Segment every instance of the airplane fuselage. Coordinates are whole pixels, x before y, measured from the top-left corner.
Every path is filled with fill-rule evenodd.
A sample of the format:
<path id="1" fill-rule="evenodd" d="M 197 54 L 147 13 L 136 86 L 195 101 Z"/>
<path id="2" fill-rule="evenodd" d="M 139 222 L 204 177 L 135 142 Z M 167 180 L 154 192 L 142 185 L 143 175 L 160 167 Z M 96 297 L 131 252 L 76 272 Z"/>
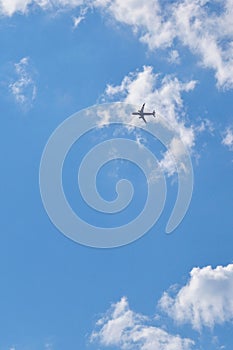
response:
<path id="1" fill-rule="evenodd" d="M 145 116 L 150 115 L 154 115 L 154 113 L 143 113 L 145 112 L 141 113 L 139 112 L 135 112 L 131 114 L 136 115 Z"/>
<path id="2" fill-rule="evenodd" d="M 140 111 L 139 109 L 138 112 L 133 112 L 132 115 L 138 115 L 140 119 L 143 119 L 146 124 L 145 116 L 148 116 L 153 115 L 155 118 L 155 111 L 151 112 L 152 113 L 148 112 L 144 112 L 144 109 L 145 105 L 144 103 L 142 107 Z"/>

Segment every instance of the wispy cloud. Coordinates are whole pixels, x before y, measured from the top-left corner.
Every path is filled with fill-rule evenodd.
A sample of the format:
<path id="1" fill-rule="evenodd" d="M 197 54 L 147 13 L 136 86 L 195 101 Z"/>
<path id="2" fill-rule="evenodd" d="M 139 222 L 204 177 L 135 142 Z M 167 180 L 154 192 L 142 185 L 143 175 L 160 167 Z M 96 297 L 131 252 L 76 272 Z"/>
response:
<path id="1" fill-rule="evenodd" d="M 45 343 L 45 350 L 53 350 L 53 344 L 51 343 Z"/>
<path id="2" fill-rule="evenodd" d="M 227 147 L 231 151 L 233 151 L 233 128 L 229 127 L 225 130 L 224 135 L 222 140 L 222 144 Z"/>
<path id="3" fill-rule="evenodd" d="M 182 0 L 178 2 L 165 2 L 161 0 L 147 0 L 142 3 L 137 0 L 39 0 L 0 0 L 0 11 L 3 15 L 10 16 L 17 12 L 26 13 L 33 7 L 38 6 L 44 10 L 71 9 L 85 6 L 96 9 L 100 9 L 103 15 L 109 15 L 117 21 L 129 26 L 142 43 L 146 44 L 150 50 L 154 51 L 160 49 L 165 49 L 165 57 L 167 60 L 167 48 L 170 52 L 170 61 L 177 63 L 182 54 L 179 50 L 180 44 L 184 47 L 188 47 L 191 52 L 197 56 L 201 66 L 214 70 L 218 87 L 227 88 L 233 88 L 233 30 L 232 26 L 233 10 L 233 0 L 229 0 L 223 1 L 215 0 L 211 2 L 208 0 Z M 82 15 L 73 20 L 76 27 L 83 19 Z M 218 9 L 216 12 L 215 8 L 215 4 Z"/>
<path id="4" fill-rule="evenodd" d="M 15 80 L 9 84 L 9 87 L 10 91 L 13 95 L 17 103 L 18 103 L 22 106 L 27 108 L 31 106 L 36 97 L 37 91 L 37 90 L 33 75 L 34 75 L 31 65 L 29 57 L 23 57 L 19 62 L 14 64 L 15 72 Z"/>
<path id="5" fill-rule="evenodd" d="M 223 2 L 216 0 L 211 2 L 207 0 L 185 0 L 177 2 L 165 2 L 157 0 L 148 0 L 142 4 L 136 0 L 115 0 L 111 1 L 101 0 L 94 0 L 95 6 L 100 7 L 117 21 L 129 25 L 138 37 L 140 41 L 148 45 L 148 48 L 153 51 L 159 49 L 173 49 L 173 60 L 179 54 L 176 45 L 177 38 L 179 43 L 186 47 L 199 58 L 202 66 L 214 70 L 217 81 L 218 87 L 233 88 L 233 32 L 232 28 L 233 6 L 233 0 L 227 0 Z M 218 4 L 218 11 L 213 10 L 215 4 Z"/>
<path id="6" fill-rule="evenodd" d="M 75 17 L 74 15 L 73 19 L 73 28 L 76 29 L 85 18 L 88 11 L 88 7 L 84 7 L 86 8 L 82 8 L 80 9 L 80 13 L 79 15 Z"/>
<path id="7" fill-rule="evenodd" d="M 169 62 L 173 64 L 179 64 L 180 62 L 180 56 L 178 51 L 176 50 L 172 50 L 169 54 L 168 58 L 168 62 Z"/>

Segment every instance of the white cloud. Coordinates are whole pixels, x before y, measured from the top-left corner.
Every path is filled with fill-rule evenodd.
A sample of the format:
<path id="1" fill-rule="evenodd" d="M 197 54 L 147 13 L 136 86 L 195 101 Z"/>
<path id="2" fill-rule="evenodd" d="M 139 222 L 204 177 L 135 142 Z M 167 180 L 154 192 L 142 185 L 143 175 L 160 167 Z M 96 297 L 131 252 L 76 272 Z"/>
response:
<path id="1" fill-rule="evenodd" d="M 200 120 L 200 124 L 195 127 L 196 131 L 196 132 L 201 133 L 206 131 L 211 135 L 213 136 L 214 135 L 215 127 L 214 123 L 210 120 L 206 118 L 203 119 L 199 118 Z"/>
<path id="2" fill-rule="evenodd" d="M 88 9 L 86 6 L 85 8 L 81 8 L 79 16 L 73 17 L 73 26 L 75 30 L 79 25 L 85 18 L 86 15 L 88 11 Z"/>
<path id="3" fill-rule="evenodd" d="M 19 62 L 14 64 L 16 77 L 16 80 L 9 85 L 9 88 L 15 99 L 18 103 L 24 106 L 29 107 L 35 99 L 36 97 L 37 89 L 35 83 L 33 79 L 33 73 L 31 68 L 30 61 L 29 57 L 23 57 Z"/>
<path id="4" fill-rule="evenodd" d="M 146 108 L 156 110 L 157 117 L 153 120 L 156 124 L 160 117 L 158 116 L 163 116 L 167 121 L 170 126 L 175 132 L 175 136 L 171 143 L 160 164 L 163 170 L 167 171 L 169 176 L 173 175 L 177 170 L 177 165 L 184 169 L 184 165 L 182 160 L 183 154 L 180 153 L 180 142 L 182 142 L 191 153 L 195 144 L 196 132 L 195 127 L 191 125 L 187 126 L 183 118 L 181 117 L 183 113 L 183 106 L 182 93 L 192 91 L 195 87 L 196 83 L 195 81 L 191 81 L 184 83 L 179 81 L 176 77 L 168 76 L 161 78 L 159 74 L 155 74 L 152 67 L 148 66 L 144 66 L 142 71 L 131 73 L 123 79 L 120 85 L 116 86 L 108 85 L 106 89 L 106 98 L 112 98 L 123 99 L 126 103 L 138 105 L 138 106 L 145 102 L 146 102 Z M 180 160 L 179 164 L 177 164 L 171 154 L 172 154 Z"/>
<path id="5" fill-rule="evenodd" d="M 62 8 L 75 8 L 85 3 L 85 0 L 0 0 L 0 11 L 3 15 L 7 16 L 11 16 L 18 12 L 24 14 L 25 14 L 34 6 L 36 6 L 44 10 L 54 10 Z"/>
<path id="6" fill-rule="evenodd" d="M 210 2 L 209 0 L 182 0 L 178 2 L 165 2 L 161 0 L 149 0 L 142 2 L 139 0 L 30 0 L 0 0 L 0 10 L 3 15 L 10 16 L 17 12 L 26 13 L 32 5 L 37 5 L 44 9 L 49 9 L 66 8 L 70 9 L 85 6 L 92 8 L 100 9 L 103 14 L 110 15 L 117 21 L 131 27 L 134 33 L 138 36 L 140 41 L 146 44 L 150 50 L 165 49 L 169 48 L 170 52 L 170 60 L 176 63 L 179 59 L 179 54 L 176 47 L 177 43 L 189 48 L 194 54 L 198 56 L 203 67 L 212 69 L 215 73 L 218 86 L 225 88 L 233 88 L 233 0 L 214 0 Z M 214 11 L 214 6 L 218 6 L 218 11 Z M 79 16 L 76 23 L 80 22 Z M 165 54 L 167 58 L 167 52 Z"/>
<path id="7" fill-rule="evenodd" d="M 160 328 L 150 325 L 148 318 L 135 312 L 130 309 L 126 298 L 122 298 L 121 301 L 113 305 L 103 318 L 98 321 L 96 325 L 97 329 L 92 333 L 91 340 L 93 341 L 97 341 L 103 346 L 115 346 L 125 350 L 129 349 L 152 350 L 190 350 L 195 343 L 190 339 L 182 338 L 178 335 L 172 335 Z"/>
<path id="8" fill-rule="evenodd" d="M 211 2 L 207 0 L 185 0 L 178 2 L 169 3 L 156 0 L 149 0 L 143 3 L 137 0 L 115 0 L 111 1 L 101 0 L 93 1 L 96 7 L 101 7 L 110 14 L 118 21 L 132 27 L 134 32 L 138 35 L 140 40 L 148 45 L 149 49 L 152 50 L 175 47 L 175 39 L 183 45 L 188 47 L 193 53 L 199 56 L 201 64 L 205 67 L 213 69 L 219 86 L 229 88 L 233 87 L 233 27 L 232 23 L 233 13 L 233 0 L 222 1 L 216 0 Z M 218 5 L 220 9 L 218 13 L 210 10 L 212 5 Z M 178 57 L 177 50 L 173 50 L 173 59 Z"/>
<path id="9" fill-rule="evenodd" d="M 178 51 L 177 50 L 173 50 L 169 53 L 168 62 L 169 62 L 173 64 L 179 64 L 180 62 L 180 56 Z"/>
<path id="10" fill-rule="evenodd" d="M 215 71 L 215 75 L 219 86 L 226 87 L 233 87 L 233 81 L 232 75 L 233 71 L 233 61 L 232 48 L 233 38 L 232 23 L 230 23 L 229 14 L 232 18 L 233 13 L 232 9 L 233 1 L 229 0 L 221 4 L 217 1 L 214 3 L 222 5 L 218 14 L 214 12 L 210 13 L 211 6 L 209 1 L 205 0 L 194 0 L 190 1 L 186 0 L 177 6 L 176 6 L 174 14 L 174 24 L 178 32 L 177 36 L 184 45 L 189 47 L 191 51 L 198 55 L 201 59 L 202 65 Z"/>
<path id="11" fill-rule="evenodd" d="M 114 346 L 120 349 L 128 350 L 179 350 L 196 348 L 202 348 L 208 338 L 215 348 L 223 349 L 225 347 L 219 344 L 218 337 L 214 334 L 212 330 L 215 325 L 223 325 L 224 323 L 233 321 L 233 263 L 226 266 L 218 266 L 215 268 L 208 266 L 201 268 L 193 268 L 190 273 L 190 278 L 186 285 L 179 289 L 177 285 L 170 288 L 169 291 L 164 293 L 158 304 L 159 310 L 164 312 L 180 326 L 186 324 L 190 324 L 195 331 L 201 331 L 203 327 L 207 327 L 203 333 L 204 337 L 198 337 L 198 333 L 192 333 L 197 341 L 169 333 L 165 325 L 161 325 L 162 321 L 170 323 L 169 319 L 164 318 L 159 314 L 152 318 L 137 313 L 130 308 L 127 298 L 123 297 L 118 303 L 112 305 L 110 309 L 97 321 L 95 329 L 92 333 L 91 338 L 91 342 L 98 342 L 102 347 L 107 347 Z M 156 326 L 155 323 L 160 324 L 160 326 Z"/>
<path id="12" fill-rule="evenodd" d="M 229 150 L 233 151 L 233 132 L 232 128 L 228 127 L 225 132 L 224 135 L 223 140 L 222 138 L 222 143 L 223 145 L 228 147 Z"/>
<path id="13" fill-rule="evenodd" d="M 187 323 L 191 324 L 194 329 L 199 330 L 204 326 L 212 328 L 214 325 L 219 324 L 233 320 L 233 264 L 229 264 L 228 266 L 218 266 L 214 269 L 209 266 L 202 268 L 193 268 L 190 274 L 190 279 L 186 285 L 180 289 L 176 295 L 172 296 L 167 292 L 164 293 L 159 303 L 161 309 L 177 322 L 182 324 Z"/>
<path id="14" fill-rule="evenodd" d="M 74 28 L 77 28 L 81 22 L 82 22 L 85 17 L 83 16 L 79 16 L 77 17 L 73 17 L 73 24 Z"/>
<path id="15" fill-rule="evenodd" d="M 100 7 L 108 13 L 112 15 L 116 20 L 122 23 L 132 26 L 134 32 L 138 34 L 141 41 L 147 43 L 150 48 L 152 49 L 169 46 L 172 44 L 173 37 L 176 33 L 172 34 L 173 30 L 170 22 L 165 20 L 166 12 L 162 13 L 159 0 L 147 0 L 146 2 L 142 2 L 138 0 L 115 0 L 111 1 L 105 0 L 93 0 L 94 6 Z"/>
<path id="16" fill-rule="evenodd" d="M 14 14 L 15 12 L 19 12 L 26 13 L 27 9 L 29 4 L 31 4 L 33 0 L 0 0 L 0 6 L 1 12 L 3 15 L 10 16 Z"/>

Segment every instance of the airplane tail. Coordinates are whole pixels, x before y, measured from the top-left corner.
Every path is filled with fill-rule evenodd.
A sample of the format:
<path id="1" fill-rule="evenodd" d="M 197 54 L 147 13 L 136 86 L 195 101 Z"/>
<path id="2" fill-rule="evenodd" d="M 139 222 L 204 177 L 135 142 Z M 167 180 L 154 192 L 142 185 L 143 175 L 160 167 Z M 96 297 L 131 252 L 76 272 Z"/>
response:
<path id="1" fill-rule="evenodd" d="M 156 117 L 155 110 L 153 112 L 153 116 Z"/>

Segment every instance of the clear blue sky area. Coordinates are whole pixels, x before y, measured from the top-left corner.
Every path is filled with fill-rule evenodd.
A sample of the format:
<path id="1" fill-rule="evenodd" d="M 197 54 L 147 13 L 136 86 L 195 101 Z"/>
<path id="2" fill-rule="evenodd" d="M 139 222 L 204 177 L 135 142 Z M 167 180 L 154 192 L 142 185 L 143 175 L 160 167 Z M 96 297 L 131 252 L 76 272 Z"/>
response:
<path id="1" fill-rule="evenodd" d="M 102 5 L 89 10 L 75 29 L 72 18 L 80 13 L 80 6 L 66 6 L 65 1 L 58 1 L 56 9 L 42 9 L 37 6 L 20 7 L 20 2 L 15 1 L 11 16 L 7 13 L 8 1 L 0 0 L 1 21 L 0 40 L 1 44 L 0 67 L 1 140 L 1 233 L 0 256 L 1 295 L 0 302 L 0 350 L 136 349 L 155 350 L 169 350 L 173 348 L 149 346 L 145 337 L 140 345 L 122 340 L 108 343 L 102 332 L 95 341 L 90 341 L 91 333 L 101 331 L 96 323 L 104 314 L 106 325 L 112 316 L 106 311 L 126 296 L 130 310 L 150 318 L 144 325 L 150 323 L 182 338 L 190 338 L 196 343 L 189 347 L 174 347 L 174 350 L 193 349 L 203 350 L 232 349 L 232 330 L 233 308 L 231 304 L 220 323 L 212 315 L 213 328 L 202 321 L 201 330 L 196 330 L 188 316 L 180 322 L 157 305 L 164 292 L 175 284 L 178 291 L 189 283 L 190 271 L 196 267 L 202 269 L 210 265 L 214 272 L 217 266 L 231 266 L 233 257 L 233 175 L 233 133 L 231 140 L 233 85 L 226 73 L 233 70 L 233 56 L 222 54 L 225 80 L 219 83 L 214 64 L 205 62 L 197 39 L 196 50 L 181 35 L 175 38 L 170 46 L 162 45 L 155 48 L 139 39 L 142 33 L 150 33 L 152 28 L 143 23 L 134 34 L 134 11 L 131 16 L 116 14 L 123 4 L 120 0 L 112 12 Z M 175 202 L 178 184 L 176 174 L 166 177 L 168 193 L 164 210 L 158 222 L 143 237 L 128 245 L 110 249 L 100 249 L 83 246 L 65 237 L 51 222 L 43 206 L 39 186 L 39 169 L 42 152 L 52 132 L 73 113 L 104 101 L 125 101 L 140 106 L 143 101 L 162 111 L 164 100 L 172 104 L 167 93 L 156 95 L 155 91 L 161 87 L 166 76 L 184 83 L 194 80 L 197 84 L 191 91 L 175 91 L 183 101 L 175 111 L 174 120 L 184 121 L 187 130 L 194 130 L 195 138 L 188 147 L 192 158 L 194 174 L 194 190 L 189 209 L 181 224 L 171 235 L 165 235 L 165 228 Z M 85 220 L 105 227 L 122 224 L 138 215 L 145 202 L 147 186 L 145 176 L 135 165 L 115 160 L 104 166 L 96 180 L 100 194 L 107 200 L 114 200 L 116 180 L 127 177 L 135 187 L 135 195 L 129 208 L 118 215 L 99 214 L 83 204 L 77 185 L 77 169 L 85 153 L 104 138 L 111 139 L 115 131 L 113 127 L 107 130 L 99 129 L 85 136 L 79 147 L 75 144 L 68 155 L 63 170 L 64 189 L 71 206 L 77 212 L 81 204 L 80 214 Z M 152 97 L 145 101 L 139 86 L 133 86 L 144 66 L 152 68 L 153 74 L 159 74 L 147 91 Z M 221 1 L 216 6 L 202 9 L 210 20 L 223 15 L 224 6 Z M 147 145 L 162 160 L 165 149 L 143 132 Z M 108 85 L 119 86 L 127 75 L 131 79 L 122 89 L 120 95 L 110 95 L 105 91 Z M 221 49 L 233 43 L 232 31 L 223 39 L 216 28 L 215 42 L 221 42 Z M 216 298 L 213 303 L 218 305 L 225 287 L 220 285 L 215 290 L 205 291 Z M 179 60 L 172 62 L 167 59 L 172 50 L 179 53 Z M 233 277 L 229 273 L 227 287 L 233 294 Z M 126 129 L 121 137 L 135 139 Z M 132 2 L 124 0 L 131 12 Z M 203 121 L 205 125 L 203 132 L 198 129 Z M 162 17 L 165 22 L 168 16 L 162 10 Z M 210 56 L 215 54 L 207 46 Z M 157 41 L 155 32 L 151 41 Z M 206 19 L 201 11 L 200 20 Z M 26 5 L 29 1 L 20 1 Z M 158 2 L 150 0 L 150 4 Z"/>

